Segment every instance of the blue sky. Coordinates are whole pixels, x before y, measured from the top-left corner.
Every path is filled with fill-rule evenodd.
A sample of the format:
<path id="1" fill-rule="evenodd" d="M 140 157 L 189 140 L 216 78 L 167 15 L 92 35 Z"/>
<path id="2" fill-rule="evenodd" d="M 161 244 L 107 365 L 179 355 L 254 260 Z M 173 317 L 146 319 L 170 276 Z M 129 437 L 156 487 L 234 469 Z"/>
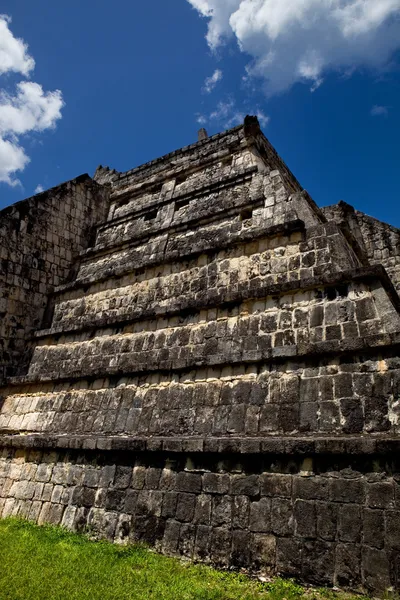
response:
<path id="1" fill-rule="evenodd" d="M 210 135 L 236 124 L 243 115 L 259 113 L 264 132 L 293 172 L 320 206 L 344 200 L 360 210 L 400 227 L 399 157 L 400 109 L 400 0 L 379 0 L 382 13 L 378 15 L 370 0 L 335 0 L 348 11 L 329 13 L 327 0 L 305 0 L 300 4 L 310 11 L 298 15 L 298 0 L 188 0 L 148 0 L 144 3 L 123 0 L 61 3 L 48 0 L 3 0 L 1 11 L 12 19 L 6 26 L 13 39 L 0 29 L 0 85 L 4 93 L 0 101 L 0 139 L 9 143 L 0 148 L 0 208 L 33 194 L 38 185 L 46 189 L 85 172 L 92 174 L 100 163 L 123 171 L 197 140 L 197 130 L 204 125 Z M 22 50 L 14 44 L 16 38 L 22 39 L 29 49 Z M 11 63 L 4 63 L 4 53 L 12 49 Z M 287 9 L 284 16 L 277 9 L 285 4 Z M 9 157 L 10 143 L 15 156 Z"/>

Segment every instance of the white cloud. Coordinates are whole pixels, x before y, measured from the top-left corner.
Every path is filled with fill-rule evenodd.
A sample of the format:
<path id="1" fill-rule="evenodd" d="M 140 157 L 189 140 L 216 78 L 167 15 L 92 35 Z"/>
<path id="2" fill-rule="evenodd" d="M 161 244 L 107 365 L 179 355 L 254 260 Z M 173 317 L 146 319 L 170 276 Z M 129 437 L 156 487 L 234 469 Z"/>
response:
<path id="1" fill-rule="evenodd" d="M 243 123 L 244 119 L 246 115 L 244 112 L 236 111 L 225 123 L 225 127 L 230 128 Z M 261 127 L 265 127 L 268 123 L 270 119 L 269 116 L 265 115 L 262 111 L 258 110 L 253 112 L 258 119 Z"/>
<path id="2" fill-rule="evenodd" d="M 233 100 L 219 101 L 216 107 L 209 115 L 199 114 L 196 115 L 196 119 L 199 124 L 204 125 L 212 121 L 214 121 L 218 123 L 225 122 L 226 127 L 230 127 L 232 122 L 240 122 L 242 119 L 242 114 L 237 112 Z"/>
<path id="3" fill-rule="evenodd" d="M 234 109 L 234 104 L 233 100 L 229 100 L 225 102 L 223 101 L 218 102 L 217 107 L 210 115 L 209 118 L 211 120 L 215 120 L 220 121 L 226 118 L 231 114 Z"/>
<path id="4" fill-rule="evenodd" d="M 262 112 L 264 111 L 258 110 L 256 111 L 256 115 L 259 121 L 261 126 L 263 127 L 267 125 L 270 119 L 270 117 L 264 114 L 266 113 Z"/>
<path id="5" fill-rule="evenodd" d="M 61 110 L 63 103 L 61 92 L 57 90 L 53 92 L 44 92 L 42 88 L 39 84 L 32 82 L 22 82 L 17 85 L 17 95 L 14 96 L 4 93 L 0 95 L 0 135 L 10 134 L 20 135 L 32 131 L 42 131 L 46 129 L 54 127 L 57 120 L 61 118 Z"/>
<path id="6" fill-rule="evenodd" d="M 230 98 L 229 100 L 219 102 L 214 110 L 207 116 L 203 114 L 197 114 L 196 116 L 197 122 L 203 125 L 212 122 L 219 124 L 228 129 L 240 124 L 243 123 L 246 113 L 238 109 L 234 100 Z M 249 112 L 249 114 L 255 114 L 258 118 L 261 126 L 265 126 L 269 123 L 269 118 L 262 110 L 257 109 Z"/>
<path id="7" fill-rule="evenodd" d="M 44 187 L 40 184 L 38 184 L 35 189 L 34 192 L 36 194 L 40 193 L 44 191 Z"/>
<path id="8" fill-rule="evenodd" d="M 211 93 L 219 82 L 220 82 L 223 76 L 223 74 L 221 70 L 220 69 L 216 69 L 212 76 L 206 78 L 203 89 L 205 93 Z"/>
<path id="9" fill-rule="evenodd" d="M 199 124 L 203 125 L 207 123 L 207 119 L 203 114 L 197 113 L 196 116 L 196 120 Z"/>
<path id="10" fill-rule="evenodd" d="M 0 75 L 9 72 L 13 72 L 20 73 L 26 76 L 32 71 L 35 65 L 34 59 L 29 55 L 27 46 L 21 39 L 15 38 L 9 28 L 9 23 L 11 22 L 11 18 L 6 15 L 0 15 Z"/>
<path id="11" fill-rule="evenodd" d="M 12 174 L 19 170 L 23 170 L 29 162 L 29 158 L 25 153 L 24 149 L 17 144 L 0 136 L 0 182 L 5 182 L 12 186 L 20 184 L 18 180 L 12 177 Z"/>
<path id="12" fill-rule="evenodd" d="M 370 116 L 382 116 L 387 117 L 389 112 L 388 107 L 385 106 L 375 105 L 371 108 L 370 114 L 372 115 Z"/>
<path id="13" fill-rule="evenodd" d="M 266 79 L 266 90 L 268 94 L 282 92 L 297 82 L 309 82 L 313 91 L 322 83 L 324 75 L 329 69 L 339 69 L 348 73 L 359 67 L 382 68 L 395 50 L 400 47 L 400 0 L 187 0 L 203 16 L 209 19 L 207 41 L 211 49 L 215 50 L 230 38 L 236 39 L 241 50 L 253 58 L 247 69 L 248 74 Z"/>
<path id="14" fill-rule="evenodd" d="M 4 91 L 0 92 L 0 182 L 4 182 L 12 186 L 19 185 L 19 181 L 15 176 L 16 172 L 24 169 L 30 160 L 21 144 L 21 136 L 31 132 L 40 132 L 53 128 L 61 117 L 61 110 L 64 105 L 61 92 L 57 90 L 50 92 L 45 92 L 40 84 L 30 81 L 22 81 L 16 85 L 16 94 Z M 5 74 L 9 72 L 17 72 L 27 76 L 34 67 L 34 60 L 28 53 L 27 45 L 21 40 L 14 37 L 9 28 L 10 18 L 0 14 L 0 74 Z"/>
<path id="15" fill-rule="evenodd" d="M 221 42 L 223 38 L 231 33 L 229 26 L 229 17 L 240 7 L 241 1 L 239 0 L 187 0 L 202 16 L 211 18 L 208 28 L 207 41 L 211 49 L 215 49 Z"/>

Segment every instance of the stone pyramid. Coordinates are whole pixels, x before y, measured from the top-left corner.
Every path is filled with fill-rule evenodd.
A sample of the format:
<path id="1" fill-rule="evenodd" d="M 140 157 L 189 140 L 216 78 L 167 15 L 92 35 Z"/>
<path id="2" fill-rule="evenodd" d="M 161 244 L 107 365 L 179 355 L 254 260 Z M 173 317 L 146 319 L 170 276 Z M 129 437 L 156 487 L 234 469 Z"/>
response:
<path id="1" fill-rule="evenodd" d="M 244 124 L 209 138 L 202 131 L 198 142 L 122 174 L 100 166 L 93 179 L 82 177 L 0 213 L 3 272 L 3 350 L 4 378 L 0 414 L 0 515 L 16 515 L 90 532 L 118 541 L 144 541 L 165 553 L 251 571 L 289 575 L 303 581 L 377 592 L 400 586 L 400 347 L 400 231 L 360 213 L 344 202 L 320 210 L 261 133 L 256 117 L 246 117 Z"/>

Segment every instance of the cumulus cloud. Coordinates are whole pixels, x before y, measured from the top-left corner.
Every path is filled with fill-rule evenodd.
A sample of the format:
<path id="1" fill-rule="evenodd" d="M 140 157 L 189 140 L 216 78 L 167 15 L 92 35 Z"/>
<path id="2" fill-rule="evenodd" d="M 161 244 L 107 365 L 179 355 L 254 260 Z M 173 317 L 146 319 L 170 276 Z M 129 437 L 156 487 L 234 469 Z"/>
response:
<path id="1" fill-rule="evenodd" d="M 385 106 L 375 105 L 371 108 L 370 114 L 372 115 L 370 116 L 382 116 L 387 117 L 389 112 L 388 107 Z"/>
<path id="2" fill-rule="evenodd" d="M 44 191 L 44 187 L 40 184 L 38 184 L 35 189 L 34 192 L 36 194 L 40 193 Z"/>
<path id="3" fill-rule="evenodd" d="M 386 65 L 392 54 L 400 45 L 400 0 L 187 0 L 203 16 L 208 19 L 207 41 L 210 48 L 214 51 L 230 38 L 236 39 L 240 49 L 252 57 L 247 69 L 249 75 L 261 77 L 266 80 L 266 90 L 269 95 L 287 90 L 296 82 L 308 82 L 314 91 L 322 82 L 327 70 L 338 69 L 348 73 L 359 67 L 380 68 Z"/>
<path id="4" fill-rule="evenodd" d="M 231 16 L 239 7 L 241 3 L 240 0 L 188 0 L 189 2 L 202 16 L 210 18 L 207 35 L 207 41 L 211 49 L 216 49 L 220 44 L 224 38 L 230 35 L 232 31 L 229 25 L 229 20 Z"/>
<path id="5" fill-rule="evenodd" d="M 63 105 L 62 96 L 59 90 L 52 92 L 44 92 L 42 87 L 38 84 L 33 82 L 22 82 L 17 85 L 17 94 L 13 96 L 4 92 L 0 96 L 0 135 L 12 134 L 19 135 L 32 131 L 42 131 L 46 129 L 54 127 L 57 120 L 61 118 L 61 109 Z"/>
<path id="6" fill-rule="evenodd" d="M 234 100 L 230 98 L 230 99 L 218 102 L 217 107 L 208 115 L 200 114 L 196 114 L 197 122 L 202 125 L 210 123 L 222 124 L 227 129 L 231 128 L 242 123 L 243 123 L 246 113 L 239 109 L 238 109 Z M 261 109 L 251 110 L 250 113 L 255 114 L 258 118 L 261 126 L 265 126 L 269 123 L 269 118 Z"/>
<path id="7" fill-rule="evenodd" d="M 40 84 L 30 81 L 22 81 L 17 84 L 15 93 L 3 90 L 0 94 L 0 182 L 4 182 L 12 186 L 19 185 L 19 180 L 15 177 L 15 173 L 24 169 L 30 160 L 21 143 L 23 135 L 33 132 L 40 132 L 53 128 L 61 117 L 61 110 L 64 104 L 60 90 L 45 92 Z M 35 64 L 33 58 L 29 55 L 26 43 L 14 37 L 9 28 L 10 18 L 0 14 L 0 74 L 15 72 L 27 75 L 31 72 Z"/>
<path id="8" fill-rule="evenodd" d="M 13 178 L 12 174 L 19 170 L 23 170 L 29 162 L 29 159 L 22 147 L 11 141 L 0 137 L 0 182 L 4 182 L 14 186 L 20 182 Z"/>
<path id="9" fill-rule="evenodd" d="M 203 91 L 206 93 L 211 93 L 219 82 L 220 82 L 223 76 L 223 74 L 221 70 L 220 69 L 216 69 L 213 74 L 213 75 L 205 79 Z"/>
<path id="10" fill-rule="evenodd" d="M 15 38 L 9 28 L 11 18 L 6 15 L 0 15 L 0 75 L 9 72 L 21 73 L 26 76 L 32 71 L 35 65 L 34 59 L 29 55 L 27 46 L 21 39 Z"/>

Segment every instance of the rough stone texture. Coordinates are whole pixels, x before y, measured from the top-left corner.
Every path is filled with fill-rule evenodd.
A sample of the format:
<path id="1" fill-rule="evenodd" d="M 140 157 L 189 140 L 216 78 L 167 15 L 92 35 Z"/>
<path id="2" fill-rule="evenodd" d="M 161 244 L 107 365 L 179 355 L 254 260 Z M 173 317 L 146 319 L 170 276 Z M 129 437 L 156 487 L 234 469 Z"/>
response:
<path id="1" fill-rule="evenodd" d="M 23 373 L 9 378 L 1 391 L 0 422 L 0 515 L 19 514 L 41 523 L 51 521 L 79 531 L 87 526 L 113 541 L 144 540 L 166 554 L 181 555 L 222 566 L 289 575 L 319 585 L 336 585 L 376 593 L 400 586 L 399 552 L 400 540 L 400 300 L 396 290 L 400 280 L 397 263 L 399 232 L 343 204 L 320 210 L 292 175 L 261 132 L 255 118 L 246 118 L 244 124 L 122 174 L 100 166 L 93 181 L 84 183 L 100 197 L 92 220 L 81 224 L 68 268 L 74 276 L 55 274 L 60 285 L 42 290 L 48 305 L 47 316 L 35 335 L 29 364 Z M 54 223 L 50 221 L 41 228 L 53 240 Z M 97 224 L 90 236 L 81 227 Z M 20 337 L 29 346 L 28 331 Z M 83 210 L 80 198 L 73 210 Z M 68 231 L 62 218 L 56 225 Z"/>
<path id="2" fill-rule="evenodd" d="M 288 457 L 266 454 L 246 456 L 232 452 L 222 457 L 215 454 L 114 452 L 110 453 L 67 451 L 24 451 L 4 449 L 0 457 L 0 508 L 3 517 L 14 515 L 65 526 L 78 531 L 88 526 L 101 537 L 117 541 L 141 541 L 154 545 L 159 550 L 171 555 L 180 555 L 213 563 L 221 567 L 232 566 L 292 576 L 320 585 L 335 585 L 373 591 L 385 589 L 398 583 L 392 561 L 400 550 L 400 484 L 392 470 L 388 471 L 385 456 L 322 456 Z M 399 469 L 399 461 L 393 461 L 392 469 Z"/>
<path id="3" fill-rule="evenodd" d="M 84 175 L 73 180 L 2 210 L 0 216 L 0 313 L 1 317 L 0 336 L 0 380 L 16 371 L 18 366 L 26 363 L 29 357 L 29 349 L 27 342 L 34 331 L 41 327 L 49 293 L 53 291 L 54 287 L 66 281 L 71 274 L 71 270 L 80 252 L 87 248 L 89 235 L 93 226 L 105 218 L 108 205 L 108 190 L 94 182 L 89 176 Z"/>
<path id="4" fill-rule="evenodd" d="M 397 228 L 369 216 L 355 209 L 351 206 L 342 201 L 335 205 L 322 208 L 323 213 L 329 220 L 333 219 L 342 226 L 341 227 L 360 256 L 364 255 L 364 260 L 373 264 L 380 264 L 384 266 L 398 291 L 400 288 L 400 232 Z"/>

